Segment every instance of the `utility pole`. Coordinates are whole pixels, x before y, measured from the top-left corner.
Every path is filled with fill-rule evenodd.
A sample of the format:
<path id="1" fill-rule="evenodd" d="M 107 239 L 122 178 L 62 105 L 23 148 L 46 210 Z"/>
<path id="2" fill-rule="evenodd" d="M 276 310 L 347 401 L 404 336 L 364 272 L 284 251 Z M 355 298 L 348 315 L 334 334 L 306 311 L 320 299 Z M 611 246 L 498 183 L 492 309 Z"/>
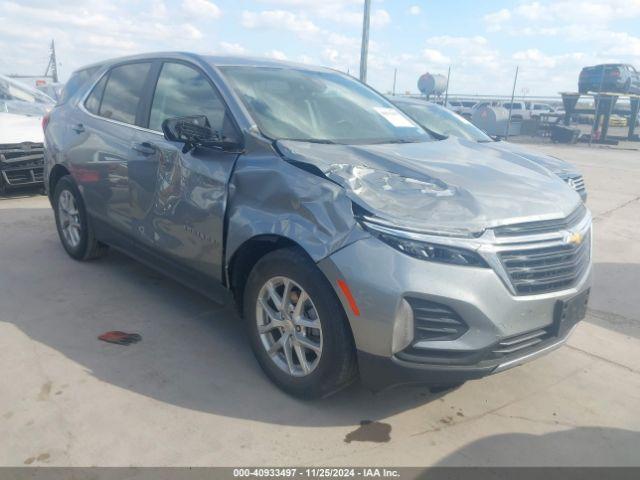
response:
<path id="1" fill-rule="evenodd" d="M 57 63 L 55 49 L 55 45 L 54 40 L 51 41 L 49 62 L 44 75 L 45 77 L 49 76 L 49 72 L 52 79 L 54 83 L 58 83 L 59 79 L 58 80 Z"/>
<path id="2" fill-rule="evenodd" d="M 369 38 L 370 16 L 370 0 L 364 0 L 363 30 L 362 35 L 362 40 L 360 62 L 360 81 L 366 84 L 367 76 L 367 64 L 368 48 Z"/>
<path id="3" fill-rule="evenodd" d="M 448 93 L 449 85 L 451 70 L 451 64 L 448 69 L 447 79 L 445 91 L 444 107 L 447 108 L 448 98 Z"/>
<path id="4" fill-rule="evenodd" d="M 516 69 L 513 86 L 510 106 L 509 107 L 509 111 L 508 120 L 505 137 L 508 140 L 510 127 L 512 113 L 513 103 L 515 95 L 515 92 L 518 74 L 519 66 L 517 66 Z"/>
<path id="5" fill-rule="evenodd" d="M 393 83 L 392 94 L 394 96 L 396 95 L 396 91 L 397 73 L 397 68 L 395 68 L 394 71 Z"/>

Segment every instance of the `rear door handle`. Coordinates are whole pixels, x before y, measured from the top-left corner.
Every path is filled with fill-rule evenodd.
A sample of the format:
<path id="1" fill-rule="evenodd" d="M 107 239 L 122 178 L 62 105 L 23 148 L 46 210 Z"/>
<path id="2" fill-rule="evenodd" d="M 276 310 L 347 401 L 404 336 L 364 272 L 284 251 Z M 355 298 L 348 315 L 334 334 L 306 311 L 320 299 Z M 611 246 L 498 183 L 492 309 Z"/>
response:
<path id="1" fill-rule="evenodd" d="M 155 154 L 157 149 L 158 148 L 154 145 L 148 142 L 143 142 L 141 143 L 135 143 L 132 147 L 133 150 L 145 156 L 150 156 Z"/>
<path id="2" fill-rule="evenodd" d="M 79 123 L 72 127 L 72 128 L 75 132 L 79 134 L 84 132 L 85 131 L 84 127 L 82 123 Z"/>

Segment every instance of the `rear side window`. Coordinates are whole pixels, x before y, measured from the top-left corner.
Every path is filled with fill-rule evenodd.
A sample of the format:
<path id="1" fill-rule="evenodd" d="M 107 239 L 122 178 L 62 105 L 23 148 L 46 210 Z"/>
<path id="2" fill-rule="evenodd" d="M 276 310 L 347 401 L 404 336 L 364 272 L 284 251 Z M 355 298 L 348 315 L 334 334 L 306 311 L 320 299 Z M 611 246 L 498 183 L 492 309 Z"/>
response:
<path id="1" fill-rule="evenodd" d="M 149 63 L 137 63 L 133 64 L 128 64 L 116 67 L 111 70 L 103 95 L 101 104 L 99 110 L 99 115 L 103 117 L 129 124 L 135 124 L 137 110 L 142 96 L 146 80 L 151 64 Z"/>
<path id="2" fill-rule="evenodd" d="M 58 104 L 66 103 L 70 97 L 74 95 L 82 86 L 86 84 L 101 67 L 99 66 L 93 67 L 78 71 L 72 74 L 71 78 L 66 83 L 59 97 Z"/>
<path id="3" fill-rule="evenodd" d="M 225 114 L 225 108 L 222 101 L 206 77 L 196 69 L 179 63 L 165 63 L 159 76 L 150 113 L 149 124 L 149 130 L 162 131 L 162 123 L 166 118 L 201 115 L 207 116 L 212 129 L 222 133 Z"/>
<path id="4" fill-rule="evenodd" d="M 94 114 L 98 114 L 103 94 L 107 80 L 108 76 L 106 75 L 101 78 L 101 79 L 94 87 L 91 93 L 85 102 L 85 106 L 88 111 Z"/>

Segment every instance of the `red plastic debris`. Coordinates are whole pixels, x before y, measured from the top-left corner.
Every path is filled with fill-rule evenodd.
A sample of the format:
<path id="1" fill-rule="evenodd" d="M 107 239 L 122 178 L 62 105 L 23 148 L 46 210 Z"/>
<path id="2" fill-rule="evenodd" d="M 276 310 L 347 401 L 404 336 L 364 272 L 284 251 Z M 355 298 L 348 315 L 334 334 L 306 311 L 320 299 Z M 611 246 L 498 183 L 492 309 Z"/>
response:
<path id="1" fill-rule="evenodd" d="M 106 342 L 111 343 L 122 345 L 128 345 L 132 343 L 136 343 L 142 339 L 141 335 L 134 333 L 128 333 L 120 331 L 110 331 L 98 336 L 98 339 Z"/>

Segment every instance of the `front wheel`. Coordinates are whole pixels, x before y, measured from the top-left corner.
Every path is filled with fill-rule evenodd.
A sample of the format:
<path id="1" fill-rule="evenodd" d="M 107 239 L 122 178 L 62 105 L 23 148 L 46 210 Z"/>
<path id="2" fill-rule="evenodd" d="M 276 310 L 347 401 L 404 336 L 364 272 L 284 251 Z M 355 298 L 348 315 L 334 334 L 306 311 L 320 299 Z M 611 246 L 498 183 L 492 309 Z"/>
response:
<path id="1" fill-rule="evenodd" d="M 261 259 L 253 269 L 248 279 L 243 302 L 243 311 L 253 351 L 262 369 L 275 384 L 287 393 L 304 398 L 318 398 L 327 396 L 345 387 L 355 379 L 357 372 L 355 349 L 351 333 L 344 310 L 329 283 L 313 262 L 300 250 L 293 248 L 274 251 Z"/>

